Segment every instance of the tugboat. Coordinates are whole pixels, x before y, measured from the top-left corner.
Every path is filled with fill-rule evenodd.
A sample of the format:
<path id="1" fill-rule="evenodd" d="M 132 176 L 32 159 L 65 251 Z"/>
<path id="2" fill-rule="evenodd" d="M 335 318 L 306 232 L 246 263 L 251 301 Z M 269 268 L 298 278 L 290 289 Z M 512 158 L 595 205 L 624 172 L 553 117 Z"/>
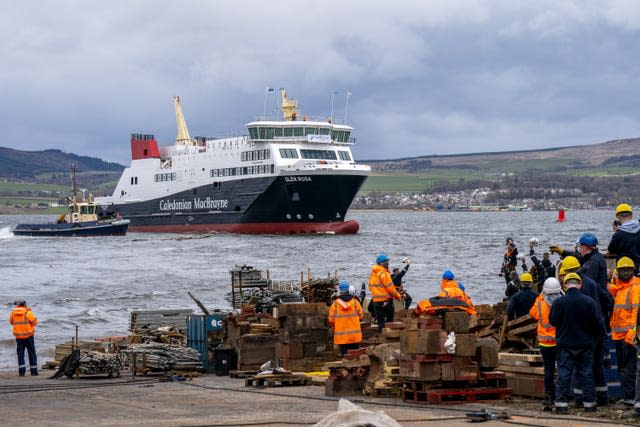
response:
<path id="1" fill-rule="evenodd" d="M 222 232 L 268 234 L 352 234 L 358 232 L 359 224 L 353 220 L 345 220 L 346 213 L 361 186 L 372 170 L 369 166 L 355 163 L 351 149 L 356 140 L 351 137 L 353 127 L 334 123 L 333 117 L 318 121 L 297 113 L 297 101 L 287 98 L 285 89 L 280 89 L 282 118 L 260 118 L 246 125 L 248 135 L 228 138 L 200 137 L 191 138 L 185 122 L 179 98 L 173 97 L 178 131 L 175 144 L 159 148 L 153 134 L 131 134 L 132 165 L 125 169 L 112 195 L 96 198 L 100 215 L 112 215 L 117 211 L 131 220 L 131 232 L 180 232 L 197 233 Z"/>
<path id="2" fill-rule="evenodd" d="M 125 235 L 131 220 L 121 218 L 118 214 L 110 218 L 98 218 L 97 211 L 98 206 L 95 204 L 93 196 L 89 193 L 89 197 L 85 200 L 80 201 L 77 194 L 76 173 L 76 167 L 72 164 L 72 181 L 73 187 L 71 196 L 67 198 L 69 213 L 60 215 L 55 223 L 33 224 L 18 224 L 13 231 L 13 235 L 26 236 L 117 236 Z"/>

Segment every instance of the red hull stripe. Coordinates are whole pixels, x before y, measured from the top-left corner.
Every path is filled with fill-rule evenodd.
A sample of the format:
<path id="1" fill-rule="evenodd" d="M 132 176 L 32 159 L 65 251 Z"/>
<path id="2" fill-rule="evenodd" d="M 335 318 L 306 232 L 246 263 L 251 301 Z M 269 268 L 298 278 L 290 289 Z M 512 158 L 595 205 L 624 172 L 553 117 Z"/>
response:
<path id="1" fill-rule="evenodd" d="M 129 232 L 159 232 L 182 233 L 197 233 L 222 232 L 252 234 L 311 234 L 324 233 L 347 234 L 355 234 L 359 229 L 359 222 L 352 220 L 332 223 L 326 222 L 302 223 L 250 223 L 228 224 L 197 224 L 175 225 L 129 226 Z"/>

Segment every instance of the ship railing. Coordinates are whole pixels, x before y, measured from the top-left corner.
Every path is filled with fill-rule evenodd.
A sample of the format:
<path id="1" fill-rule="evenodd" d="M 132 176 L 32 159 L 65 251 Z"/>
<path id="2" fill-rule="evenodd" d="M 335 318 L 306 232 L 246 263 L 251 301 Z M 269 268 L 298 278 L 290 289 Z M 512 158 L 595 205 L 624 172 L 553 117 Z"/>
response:
<path id="1" fill-rule="evenodd" d="M 292 120 L 292 122 L 313 122 L 332 123 L 329 117 L 314 116 L 301 114 L 297 115 L 295 120 Z M 275 122 L 290 121 L 284 119 L 281 114 L 274 115 L 260 116 L 254 117 L 253 121 L 258 122 L 264 121 L 271 122 Z M 342 123 L 333 123 L 336 124 L 344 124 Z"/>

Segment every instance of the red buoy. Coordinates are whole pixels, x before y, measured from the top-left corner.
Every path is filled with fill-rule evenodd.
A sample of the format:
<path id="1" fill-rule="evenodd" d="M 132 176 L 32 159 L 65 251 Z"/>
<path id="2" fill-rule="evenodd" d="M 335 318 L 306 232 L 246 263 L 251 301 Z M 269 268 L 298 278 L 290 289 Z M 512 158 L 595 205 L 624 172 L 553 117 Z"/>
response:
<path id="1" fill-rule="evenodd" d="M 564 209 L 559 209 L 558 212 L 558 216 L 556 220 L 556 222 L 566 222 L 565 213 Z"/>

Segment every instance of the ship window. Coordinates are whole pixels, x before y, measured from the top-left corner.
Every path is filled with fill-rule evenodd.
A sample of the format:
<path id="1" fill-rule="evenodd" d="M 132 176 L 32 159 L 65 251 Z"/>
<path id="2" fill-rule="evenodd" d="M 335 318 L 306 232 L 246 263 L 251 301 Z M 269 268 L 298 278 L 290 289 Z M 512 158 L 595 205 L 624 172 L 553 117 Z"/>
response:
<path id="1" fill-rule="evenodd" d="M 283 129 L 284 135 L 285 137 L 289 137 L 293 136 L 293 129 L 291 127 L 287 127 Z"/>
<path id="2" fill-rule="evenodd" d="M 266 128 L 266 139 L 273 139 L 274 133 L 274 128 Z"/>
<path id="3" fill-rule="evenodd" d="M 279 148 L 281 158 L 298 158 L 298 154 L 296 149 L 291 149 L 281 148 L 280 150 Z"/>
<path id="4" fill-rule="evenodd" d="M 253 127 L 248 129 L 249 131 L 250 139 L 258 139 L 258 132 L 256 128 Z"/>
<path id="5" fill-rule="evenodd" d="M 338 154 L 341 160 L 347 161 L 351 161 L 350 153 L 347 151 L 338 151 Z"/>
<path id="6" fill-rule="evenodd" d="M 283 129 L 281 128 L 275 128 L 274 131 L 274 136 L 279 137 L 283 136 Z"/>
<path id="7" fill-rule="evenodd" d="M 305 127 L 305 135 L 315 135 L 317 130 L 316 128 Z"/>
<path id="8" fill-rule="evenodd" d="M 338 133 L 338 131 L 334 130 L 331 132 L 331 136 L 332 140 L 337 141 Z"/>
<path id="9" fill-rule="evenodd" d="M 235 175 L 241 175 L 242 173 L 242 168 L 239 167 L 235 169 Z"/>
<path id="10" fill-rule="evenodd" d="M 319 134 L 322 135 L 329 135 L 330 133 L 330 129 L 328 128 L 320 128 L 319 130 Z"/>
<path id="11" fill-rule="evenodd" d="M 172 180 L 176 180 L 176 173 L 171 173 L 171 178 Z"/>
<path id="12" fill-rule="evenodd" d="M 293 128 L 293 135 L 296 136 L 303 136 L 303 134 L 304 128 L 300 127 L 297 127 Z"/>
<path id="13" fill-rule="evenodd" d="M 349 141 L 350 133 L 349 131 L 345 131 L 344 142 L 348 142 Z"/>
<path id="14" fill-rule="evenodd" d="M 315 150 L 301 149 L 301 157 L 304 159 L 314 159 L 333 160 L 337 159 L 336 153 L 331 150 Z"/>

